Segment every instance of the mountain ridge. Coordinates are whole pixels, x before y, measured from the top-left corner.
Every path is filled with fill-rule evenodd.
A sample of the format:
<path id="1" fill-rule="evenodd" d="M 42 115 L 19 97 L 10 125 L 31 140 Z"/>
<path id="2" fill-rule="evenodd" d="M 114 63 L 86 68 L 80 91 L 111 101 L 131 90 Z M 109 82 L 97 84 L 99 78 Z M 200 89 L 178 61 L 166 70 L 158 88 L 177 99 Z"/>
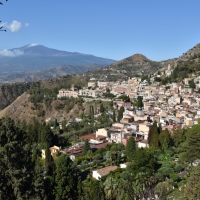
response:
<path id="1" fill-rule="evenodd" d="M 42 45 L 36 45 L 30 44 L 22 47 L 10 49 L 5 49 L 0 52 L 0 77 L 4 77 L 8 75 L 11 75 L 15 73 L 22 73 L 39 70 L 44 70 L 49 68 L 67 65 L 71 65 L 78 66 L 81 70 L 79 71 L 83 72 L 88 71 L 88 66 L 93 65 L 97 65 L 100 67 L 104 67 L 112 63 L 117 62 L 114 60 L 100 57 L 88 54 L 79 53 L 75 52 L 62 51 L 46 47 Z M 67 74 L 71 74 L 70 70 Z"/>

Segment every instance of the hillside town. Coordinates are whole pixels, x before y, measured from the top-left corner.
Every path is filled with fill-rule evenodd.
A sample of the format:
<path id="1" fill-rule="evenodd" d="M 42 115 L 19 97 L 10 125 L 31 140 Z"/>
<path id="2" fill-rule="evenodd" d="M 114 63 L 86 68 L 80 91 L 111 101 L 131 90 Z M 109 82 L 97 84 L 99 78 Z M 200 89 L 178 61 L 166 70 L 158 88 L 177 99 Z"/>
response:
<path id="1" fill-rule="evenodd" d="M 123 82 L 102 82 L 94 80 L 90 81 L 86 87 L 80 90 L 73 87 L 69 90 L 63 89 L 59 90 L 58 98 L 69 97 L 83 97 L 85 101 L 90 101 L 99 99 L 105 101 L 111 100 L 103 96 L 107 91 L 116 96 L 125 95 L 129 97 L 130 101 L 117 100 L 117 98 L 113 100 L 113 106 L 116 111 L 123 107 L 124 107 L 123 118 L 118 122 L 113 122 L 112 127 L 107 128 L 107 127 L 100 129 L 89 138 L 90 143 L 100 144 L 104 141 L 116 143 L 122 143 L 126 146 L 127 141 L 130 136 L 134 136 L 135 140 L 137 143 L 138 147 L 148 147 L 148 136 L 149 130 L 155 120 L 162 128 L 162 130 L 168 129 L 170 133 L 180 128 L 189 127 L 195 124 L 197 124 L 200 117 L 200 94 L 196 92 L 200 87 L 200 82 L 199 84 L 200 77 L 194 78 L 195 89 L 189 87 L 189 81 L 193 78 L 186 78 L 179 83 L 173 83 L 165 85 L 161 85 L 157 82 L 154 82 L 154 78 L 160 76 L 156 74 L 150 78 L 152 82 L 150 85 L 146 80 L 141 81 L 141 78 L 135 77 Z M 133 105 L 132 102 L 137 101 L 138 96 L 142 97 L 143 107 L 138 107 Z M 170 70 L 171 73 L 170 64 L 165 72 L 167 77 Z"/>
<path id="2" fill-rule="evenodd" d="M 116 114 L 123 107 L 123 115 L 119 121 L 113 119 L 112 126 L 100 128 L 93 132 L 79 137 L 79 141 L 66 149 L 61 149 L 55 146 L 50 148 L 51 153 L 61 153 L 68 154 L 71 160 L 75 161 L 76 157 L 82 155 L 83 150 L 86 140 L 89 141 L 90 149 L 94 151 L 98 149 L 104 148 L 109 144 L 122 144 L 126 146 L 128 141 L 131 136 L 133 137 L 138 148 L 149 148 L 149 143 L 148 139 L 150 130 L 155 120 L 162 131 L 167 129 L 172 136 L 175 130 L 190 127 L 198 123 L 200 116 L 200 94 L 197 92 L 200 87 L 199 81 L 200 77 L 193 78 L 194 82 L 194 86 L 190 87 L 192 78 L 185 78 L 179 83 L 172 83 L 165 85 L 160 85 L 154 79 L 161 76 L 156 73 L 150 78 L 151 83 L 138 77 L 130 78 L 126 81 L 120 82 L 100 82 L 91 77 L 91 79 L 87 86 L 79 90 L 73 86 L 72 86 L 70 90 L 64 89 L 59 90 L 58 98 L 74 97 L 75 98 L 81 97 L 86 101 L 92 101 L 96 100 L 107 101 L 113 101 L 113 109 Z M 104 172 L 104 173 L 93 170 L 91 175 L 98 180 L 102 173 L 102 176 L 106 175 L 117 168 L 116 166 L 108 166 L 99 170 Z M 163 72 L 167 77 L 172 71 L 169 65 L 166 71 Z M 121 163 L 120 168 L 127 168 L 127 163 Z M 106 111 L 112 120 L 113 118 L 113 112 Z M 128 98 L 128 100 L 118 99 L 119 96 L 124 96 Z M 112 98 L 104 97 L 107 93 L 111 94 Z M 81 118 L 76 118 L 76 121 L 81 121 Z M 142 101 L 138 105 L 139 97 Z M 98 117 L 97 113 L 94 117 Z"/>

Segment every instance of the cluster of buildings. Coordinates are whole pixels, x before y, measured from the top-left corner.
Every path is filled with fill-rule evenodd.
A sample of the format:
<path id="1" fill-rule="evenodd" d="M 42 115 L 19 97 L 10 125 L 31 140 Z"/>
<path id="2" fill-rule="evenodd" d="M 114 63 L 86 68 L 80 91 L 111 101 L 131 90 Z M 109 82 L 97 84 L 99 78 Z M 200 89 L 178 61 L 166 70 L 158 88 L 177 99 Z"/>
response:
<path id="1" fill-rule="evenodd" d="M 136 101 L 138 96 L 141 96 L 143 100 L 143 107 L 140 108 L 133 106 L 131 102 L 126 102 L 117 100 L 113 100 L 113 105 L 115 110 L 119 110 L 123 105 L 124 109 L 123 118 L 118 122 L 113 122 L 112 126 L 99 129 L 94 133 L 82 136 L 79 139 L 83 141 L 76 144 L 62 152 L 59 148 L 55 146 L 50 148 L 52 153 L 67 153 L 73 161 L 76 156 L 81 156 L 84 143 L 84 140 L 88 139 L 92 149 L 105 148 L 108 143 L 121 143 L 126 146 L 128 140 L 132 135 L 135 139 L 136 143 L 139 148 L 149 147 L 148 138 L 149 131 L 154 121 L 161 125 L 163 130 L 168 129 L 172 135 L 173 131 L 185 127 L 189 127 L 199 122 L 200 114 L 200 94 L 197 92 L 200 87 L 200 77 L 194 78 L 195 88 L 190 88 L 189 85 L 191 78 L 185 78 L 179 83 L 172 83 L 165 85 L 160 85 L 157 83 L 152 83 L 150 86 L 146 80 L 142 81 L 141 78 L 136 77 L 123 82 L 89 82 L 87 88 L 78 91 L 77 89 L 72 87 L 69 91 L 64 89 L 59 91 L 58 98 L 71 95 L 72 97 L 84 96 L 101 97 L 102 94 L 109 90 L 113 94 L 117 96 L 124 94 L 128 96 L 132 102 Z M 116 169 L 116 166 L 110 166 L 110 167 L 92 171 L 94 177 L 98 179 L 108 173 L 108 171 L 112 171 Z"/>
<path id="2" fill-rule="evenodd" d="M 200 116 L 200 95 L 197 91 L 200 87 L 200 77 L 194 78 L 195 88 L 190 88 L 189 85 L 191 78 L 187 78 L 183 79 L 180 83 L 172 83 L 165 85 L 160 85 L 156 82 L 153 82 L 154 76 L 151 77 L 151 85 L 145 80 L 143 80 L 139 77 L 130 78 L 126 81 L 120 82 L 108 82 L 92 81 L 88 83 L 88 87 L 78 90 L 74 87 L 70 90 L 63 89 L 59 91 L 58 98 L 65 97 L 76 97 L 80 96 L 85 98 L 90 96 L 92 100 L 100 98 L 102 100 L 108 100 L 102 95 L 109 91 L 117 97 L 123 94 L 128 96 L 133 103 L 140 95 L 143 99 L 143 108 L 136 108 L 131 105 L 131 102 L 126 102 L 113 99 L 114 105 L 114 109 L 119 109 L 122 105 L 125 109 L 122 120 L 118 124 L 118 131 L 122 133 L 127 132 L 127 130 L 132 129 L 136 131 L 136 135 L 143 135 L 143 139 L 147 139 L 148 128 L 143 129 L 142 127 L 149 126 L 155 120 L 162 125 L 163 129 L 167 128 L 171 132 L 178 128 L 182 128 L 186 126 L 190 126 L 197 123 Z M 169 66 L 165 73 L 171 71 Z M 113 140 L 114 136 L 113 136 L 109 141 Z M 113 124 L 113 126 L 117 126 Z M 142 134 L 140 133 L 145 132 Z"/>

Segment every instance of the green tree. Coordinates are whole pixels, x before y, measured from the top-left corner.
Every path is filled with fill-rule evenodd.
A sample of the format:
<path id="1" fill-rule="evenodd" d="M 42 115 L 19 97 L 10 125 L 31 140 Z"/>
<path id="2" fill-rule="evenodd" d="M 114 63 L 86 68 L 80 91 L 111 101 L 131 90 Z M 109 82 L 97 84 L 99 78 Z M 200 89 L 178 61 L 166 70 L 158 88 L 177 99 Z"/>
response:
<path id="1" fill-rule="evenodd" d="M 54 129 L 56 129 L 59 125 L 57 121 L 57 119 L 55 119 L 54 122 Z"/>
<path id="2" fill-rule="evenodd" d="M 158 148 L 159 146 L 158 130 L 157 123 L 155 120 L 153 124 L 150 128 L 149 133 L 148 140 L 150 147 L 153 147 Z"/>
<path id="3" fill-rule="evenodd" d="M 116 165 L 116 161 L 117 161 L 119 155 L 118 154 L 118 149 L 117 145 L 112 145 L 110 152 L 111 152 L 111 156 L 112 160 L 114 163 L 114 165 Z"/>
<path id="4" fill-rule="evenodd" d="M 118 116 L 117 117 L 119 123 L 120 121 L 123 117 L 124 108 L 125 107 L 121 106 L 118 112 Z"/>
<path id="5" fill-rule="evenodd" d="M 157 169 L 157 161 L 154 155 L 156 153 L 150 148 L 151 149 L 145 148 L 138 148 L 135 153 L 134 160 L 129 166 L 128 164 L 128 171 L 129 171 L 134 174 L 132 175 L 139 173 L 143 173 L 147 174 L 152 175 L 153 171 Z"/>
<path id="6" fill-rule="evenodd" d="M 195 125 L 190 129 L 186 132 L 187 137 L 185 145 L 185 150 L 186 150 L 182 155 L 182 160 L 184 160 L 186 162 L 190 163 L 190 164 L 194 162 L 195 160 L 200 159 L 200 155 L 196 153 L 199 152 L 200 152 L 200 124 L 196 124 L 198 125 Z"/>
<path id="7" fill-rule="evenodd" d="M 112 118 L 113 122 L 116 122 L 116 117 L 115 110 L 113 110 L 113 113 Z"/>
<path id="8" fill-rule="evenodd" d="M 82 155 L 86 155 L 87 153 L 90 149 L 90 145 L 88 140 L 86 140 L 84 145 L 83 148 Z"/>
<path id="9" fill-rule="evenodd" d="M 34 191 L 33 194 L 33 198 L 37 200 L 38 200 L 42 199 L 47 200 L 47 198 L 45 188 L 45 187 L 44 170 L 39 157 L 37 157 L 35 164 L 34 172 L 33 187 Z M 49 188 L 48 188 L 49 190 L 51 189 Z"/>
<path id="10" fill-rule="evenodd" d="M 45 150 L 45 165 L 46 175 L 48 176 L 52 176 L 53 175 L 54 167 L 54 162 L 52 157 L 51 154 L 48 144 L 47 147 Z"/>
<path id="11" fill-rule="evenodd" d="M 128 140 L 127 144 L 125 148 L 125 150 L 126 156 L 128 161 L 133 161 L 134 159 L 135 154 L 136 150 L 136 144 L 134 138 L 131 136 Z"/>
<path id="12" fill-rule="evenodd" d="M 106 110 L 105 109 L 102 103 L 100 105 L 100 113 L 102 113 Z"/>
<path id="13" fill-rule="evenodd" d="M 86 155 L 87 157 L 90 161 L 89 166 L 90 166 L 90 170 L 91 170 L 92 160 L 94 156 L 92 152 L 92 150 L 88 150 Z"/>
<path id="14" fill-rule="evenodd" d="M 173 142 L 175 146 L 176 147 L 177 147 L 181 144 L 186 140 L 186 135 L 187 129 L 184 128 L 182 129 L 175 130 L 172 136 Z"/>
<path id="15" fill-rule="evenodd" d="M 58 158 L 56 164 L 56 169 L 55 174 L 56 172 L 55 179 L 55 194 L 56 200 L 69 200 L 76 199 L 77 193 L 77 180 L 76 171 L 74 170 L 73 163 L 68 156 L 69 155 L 63 154 L 59 157 Z"/>
<path id="16" fill-rule="evenodd" d="M 200 198 L 200 180 L 199 182 L 200 178 L 200 164 L 199 164 L 195 167 L 194 167 L 190 175 L 189 180 L 186 186 L 185 193 L 185 198 L 188 199 L 195 200 Z"/>
<path id="17" fill-rule="evenodd" d="M 55 145 L 54 141 L 54 137 L 55 138 L 53 133 L 49 125 L 44 124 L 41 126 L 40 137 L 40 141 L 38 142 L 45 144 L 46 144 L 50 147 L 53 145 Z"/>
<path id="18" fill-rule="evenodd" d="M 138 96 L 137 99 L 137 106 L 138 108 L 142 108 L 143 106 L 143 97 L 142 96 Z"/>
<path id="19" fill-rule="evenodd" d="M 129 96 L 125 95 L 122 95 L 117 98 L 120 99 L 121 99 L 126 102 L 129 102 L 130 100 Z"/>
<path id="20" fill-rule="evenodd" d="M 32 186 L 33 170 L 33 166 L 31 161 L 30 150 L 29 145 L 25 144 L 27 133 L 23 131 L 18 127 L 17 127 L 15 123 L 12 119 L 8 118 L 2 118 L 0 121 L 0 181 L 0 199 L 27 199 L 33 190 Z"/>
<path id="21" fill-rule="evenodd" d="M 87 184 L 86 182 L 84 189 L 85 196 L 84 194 L 85 199 L 96 200 L 105 200 L 105 196 L 104 194 L 102 182 L 94 179 L 90 176 L 89 176 L 87 180 Z"/>
<path id="22" fill-rule="evenodd" d="M 189 81 L 189 86 L 190 88 L 195 89 L 195 86 L 194 79 L 193 79 Z"/>
<path id="23" fill-rule="evenodd" d="M 170 135 L 168 129 L 166 129 L 162 131 L 159 136 L 159 141 L 163 150 L 168 148 L 170 141 Z"/>

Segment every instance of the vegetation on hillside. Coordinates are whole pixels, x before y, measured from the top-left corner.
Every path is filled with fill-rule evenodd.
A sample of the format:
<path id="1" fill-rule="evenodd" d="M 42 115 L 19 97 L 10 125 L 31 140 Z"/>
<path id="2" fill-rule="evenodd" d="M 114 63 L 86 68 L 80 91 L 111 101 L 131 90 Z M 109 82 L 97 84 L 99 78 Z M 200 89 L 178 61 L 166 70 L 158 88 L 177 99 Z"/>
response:
<path id="1" fill-rule="evenodd" d="M 110 145 L 103 149 L 92 152 L 87 144 L 85 155 L 78 157 L 73 163 L 67 155 L 51 155 L 48 149 L 51 145 L 63 145 L 63 141 L 45 124 L 40 124 L 37 120 L 32 124 L 28 124 L 20 122 L 15 122 L 9 118 L 2 118 L 0 121 L 0 153 L 1 157 L 0 162 L 0 178 L 7 181 L 1 182 L 0 193 L 0 199 L 79 199 L 85 200 L 102 198 L 114 200 L 152 198 L 157 194 L 160 199 L 178 198 L 185 199 L 192 199 L 199 198 L 199 155 L 194 152 L 199 152 L 200 140 L 200 125 L 198 124 L 187 130 L 185 129 L 175 131 L 172 137 L 171 136 L 159 137 L 160 145 L 151 147 L 139 149 L 134 147 L 134 140 L 130 139 L 126 148 L 121 144 L 116 144 Z M 112 172 L 98 181 L 93 179 L 89 174 L 90 169 L 103 166 L 118 165 L 123 162 L 124 163 L 128 158 L 129 164 L 127 169 L 118 169 Z M 41 160 L 41 149 L 46 149 L 46 156 L 45 160 Z M 162 144 L 170 137 L 171 142 L 164 148 Z M 83 178 L 86 172 L 88 173 L 88 178 Z M 65 146 L 69 144 L 66 137 Z"/>

